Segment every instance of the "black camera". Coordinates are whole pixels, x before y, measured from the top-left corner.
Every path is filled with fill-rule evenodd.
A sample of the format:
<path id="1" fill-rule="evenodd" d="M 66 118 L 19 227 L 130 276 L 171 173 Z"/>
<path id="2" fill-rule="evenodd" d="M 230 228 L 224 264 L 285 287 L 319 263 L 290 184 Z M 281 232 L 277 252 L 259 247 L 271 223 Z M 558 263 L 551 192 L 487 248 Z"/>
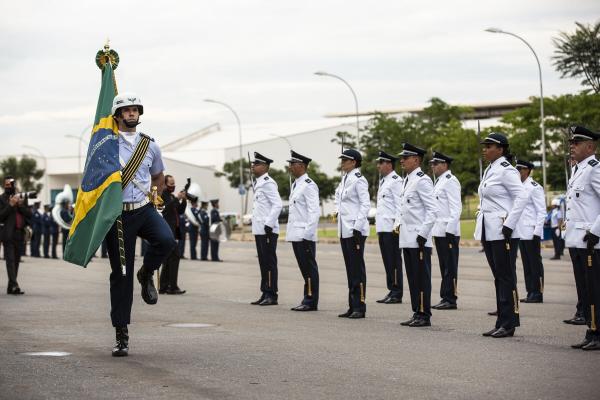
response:
<path id="1" fill-rule="evenodd" d="M 17 193 L 16 196 L 17 196 L 21 199 L 35 199 L 37 196 L 37 192 L 35 191 L 28 191 L 30 192 L 25 192 Z"/>

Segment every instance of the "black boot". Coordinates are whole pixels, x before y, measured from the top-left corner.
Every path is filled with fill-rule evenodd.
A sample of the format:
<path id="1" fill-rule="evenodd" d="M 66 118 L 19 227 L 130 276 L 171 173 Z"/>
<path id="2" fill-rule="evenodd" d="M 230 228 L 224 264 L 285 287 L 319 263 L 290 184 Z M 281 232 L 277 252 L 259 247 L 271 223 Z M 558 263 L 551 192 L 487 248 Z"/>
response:
<path id="1" fill-rule="evenodd" d="M 128 356 L 128 342 L 129 338 L 128 333 L 128 327 L 116 327 L 116 342 L 113 348 L 112 352 L 112 356 L 117 357 L 121 357 Z"/>
<path id="2" fill-rule="evenodd" d="M 137 274 L 137 278 L 141 286 L 141 294 L 144 301 L 148 304 L 156 304 L 158 300 L 158 294 L 154 285 L 153 280 L 153 271 L 147 271 L 146 267 L 142 266 Z"/>

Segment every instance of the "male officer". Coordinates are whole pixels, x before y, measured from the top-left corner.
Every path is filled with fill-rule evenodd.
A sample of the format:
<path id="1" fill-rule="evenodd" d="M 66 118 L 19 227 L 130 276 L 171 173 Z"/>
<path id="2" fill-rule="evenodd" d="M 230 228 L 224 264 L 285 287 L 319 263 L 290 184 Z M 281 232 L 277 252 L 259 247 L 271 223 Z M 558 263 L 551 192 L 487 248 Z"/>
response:
<path id="1" fill-rule="evenodd" d="M 43 254 L 44 258 L 49 258 L 50 242 L 50 226 L 51 222 L 50 209 L 50 205 L 44 205 L 44 212 L 41 217 L 42 233 L 42 244 Z"/>
<path id="2" fill-rule="evenodd" d="M 561 209 L 561 203 L 559 199 L 553 199 L 551 205 L 552 207 L 550 213 L 550 225 L 554 251 L 554 256 L 549 259 L 554 260 L 560 260 L 560 258 L 563 254 L 564 248 L 564 240 L 562 237 L 561 232 L 563 225 L 563 213 Z"/>
<path id="3" fill-rule="evenodd" d="M 50 219 L 50 227 L 51 249 L 51 255 L 52 259 L 58 259 L 57 252 L 59 233 L 60 228 L 52 215 L 51 211 L 49 215 Z M 50 210 L 52 210 L 52 207 L 50 207 Z"/>
<path id="4" fill-rule="evenodd" d="M 164 166 L 159 148 L 152 138 L 138 131 L 136 127 L 139 123 L 139 118 L 143 113 L 143 105 L 138 95 L 131 93 L 124 93 L 116 96 L 113 101 L 112 114 L 118 125 L 119 158 L 122 166 L 126 166 L 129 161 L 141 160 L 138 164 L 132 181 L 123 189 L 123 206 L 122 219 L 123 243 L 119 244 L 118 221 L 112 226 L 106 237 L 108 254 L 112 271 L 110 277 L 111 309 L 111 319 L 116 331 L 116 343 L 112 352 L 112 356 L 127 356 L 129 336 L 127 326 L 130 322 L 131 310 L 133 299 L 133 284 L 136 236 L 139 236 L 151 243 L 143 259 L 143 263 L 137 274 L 143 300 L 148 304 L 157 304 L 158 295 L 153 283 L 153 273 L 176 245 L 173 235 L 165 221 L 150 202 L 149 197 L 151 185 L 157 187 L 160 194 L 165 183 L 163 174 Z M 124 246 L 126 275 L 122 274 L 119 246 Z"/>
<path id="5" fill-rule="evenodd" d="M 347 311 L 337 316 L 344 318 L 356 319 L 365 318 L 366 308 L 365 298 L 366 294 L 366 271 L 364 257 L 364 250 L 366 239 L 370 232 L 369 222 L 367 218 L 370 207 L 370 199 L 367 180 L 362 175 L 359 169 L 362 163 L 362 155 L 356 149 L 346 149 L 340 156 L 342 170 L 345 174 L 335 193 L 336 214 L 338 221 L 338 232 L 346 268 L 348 283 L 348 299 L 349 307 Z"/>
<path id="6" fill-rule="evenodd" d="M 189 226 L 188 228 L 190 244 L 190 260 L 197 260 L 197 246 L 199 226 L 201 223 L 199 216 L 200 211 L 198 208 L 198 203 L 197 199 L 191 199 L 191 212 L 195 221 L 189 221 Z"/>
<path id="7" fill-rule="evenodd" d="M 212 207 L 210 215 L 210 225 L 222 222 L 219 211 L 219 199 L 210 200 Z M 219 258 L 219 249 L 220 241 L 216 240 L 210 239 L 210 245 L 211 261 L 215 262 L 219 262 L 223 261 Z"/>
<path id="8" fill-rule="evenodd" d="M 423 172 L 420 167 L 426 151 L 423 149 L 408 143 L 403 143 L 403 150 L 400 154 L 402 167 L 406 174 L 400 207 L 400 231 L 399 245 L 403 249 L 406 272 L 409 285 L 413 315 L 410 319 L 401 323 L 402 326 L 419 327 L 432 326 L 430 321 L 431 315 L 430 307 L 431 293 L 431 232 L 437 215 L 439 211 L 433 196 L 433 183 L 430 177 Z"/>
<path id="9" fill-rule="evenodd" d="M 199 213 L 200 227 L 199 232 L 201 245 L 200 246 L 200 261 L 207 261 L 208 259 L 209 238 L 210 218 L 207 211 L 208 206 L 208 202 L 204 201 L 201 201 L 201 207 Z"/>
<path id="10" fill-rule="evenodd" d="M 460 232 L 460 216 L 462 211 L 461 190 L 461 185 L 458 179 L 451 173 L 450 166 L 453 158 L 433 150 L 433 156 L 430 162 L 436 181 L 434 187 L 434 198 L 439 210 L 438 217 L 433 227 L 432 234 L 437 252 L 442 280 L 440 290 L 441 302 L 431 307 L 440 310 L 449 310 L 457 308 L 457 274 L 459 254 Z"/>
<path id="11" fill-rule="evenodd" d="M 318 266 L 316 260 L 316 252 L 317 230 L 320 213 L 319 190 L 314 181 L 310 179 L 307 173 L 307 169 L 311 159 L 292 150 L 291 157 L 287 162 L 289 163 L 289 170 L 295 179 L 292 185 L 289 201 L 289 213 L 286 236 L 286 241 L 291 242 L 294 253 L 301 273 L 304 279 L 304 297 L 301 304 L 290 310 L 296 311 L 316 311 L 318 306 L 319 292 L 319 281 Z"/>
<path id="12" fill-rule="evenodd" d="M 600 350 L 600 332 L 598 324 L 600 323 L 600 166 L 595 154 L 600 134 L 580 126 L 572 126 L 570 130 L 571 136 L 569 143 L 571 157 L 576 161 L 567 189 L 566 232 L 566 243 L 573 265 L 578 297 L 577 310 L 583 312 L 588 329 L 582 342 L 571 347 L 586 350 Z"/>
<path id="13" fill-rule="evenodd" d="M 543 228 L 546 216 L 546 209 L 544 189 L 529 176 L 534 167 L 533 163 L 527 161 L 522 159 L 518 159 L 515 166 L 519 172 L 528 200 L 522 215 L 517 224 L 517 228 L 519 237 L 519 247 L 523 264 L 524 277 L 527 294 L 526 298 L 520 299 L 520 302 L 529 303 L 543 303 L 544 272 L 541 254 L 541 239 L 543 235 Z"/>
<path id="14" fill-rule="evenodd" d="M 162 213 L 164 220 L 168 225 L 175 239 L 181 239 L 181 220 L 180 215 L 185 212 L 187 204 L 185 191 L 181 191 L 174 195 L 176 185 L 174 177 L 170 175 L 165 175 L 165 190 L 162 194 L 162 198 L 164 202 L 164 207 Z M 181 256 L 179 247 L 170 252 L 164 262 L 160 275 L 159 294 L 165 293 L 171 295 L 182 295 L 187 291 L 179 289 L 178 282 L 178 274 Z"/>
<path id="15" fill-rule="evenodd" d="M 252 232 L 255 237 L 261 275 L 260 289 L 262 293 L 260 298 L 250 304 L 264 306 L 277 305 L 278 293 L 277 283 L 278 275 L 276 250 L 279 230 L 278 218 L 282 208 L 282 202 L 278 190 L 277 184 L 268 174 L 270 164 L 274 161 L 254 151 L 254 160 L 251 166 L 251 170 L 255 178 L 252 220 Z"/>
<path id="16" fill-rule="evenodd" d="M 379 150 L 377 161 L 377 167 L 381 178 L 379 184 L 377 195 L 376 228 L 381 253 L 386 274 L 386 281 L 388 293 L 383 299 L 377 300 L 378 303 L 391 304 L 402 303 L 403 291 L 403 279 L 401 251 L 399 247 L 399 237 L 397 229 L 398 225 L 399 209 L 403 184 L 403 180 L 395 171 L 395 166 L 398 158 Z"/>
<path id="17" fill-rule="evenodd" d="M 42 223 L 42 215 L 39 210 L 41 202 L 36 201 L 33 206 L 32 219 L 31 223 L 32 229 L 32 235 L 30 245 L 30 253 L 32 257 L 40 258 L 40 246 L 43 228 Z"/>

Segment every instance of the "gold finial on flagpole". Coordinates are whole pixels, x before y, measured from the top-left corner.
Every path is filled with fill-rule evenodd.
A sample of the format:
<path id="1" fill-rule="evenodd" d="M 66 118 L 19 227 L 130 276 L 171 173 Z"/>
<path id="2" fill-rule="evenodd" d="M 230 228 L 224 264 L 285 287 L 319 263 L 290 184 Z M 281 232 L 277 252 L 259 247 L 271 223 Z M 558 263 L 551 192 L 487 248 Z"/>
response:
<path id="1" fill-rule="evenodd" d="M 96 57 L 96 63 L 100 70 L 103 70 L 105 64 L 110 62 L 111 66 L 112 66 L 113 70 L 116 69 L 119 63 L 119 57 L 118 53 L 114 50 L 110 48 L 110 40 L 107 36 L 103 49 L 102 49 L 97 52 Z"/>

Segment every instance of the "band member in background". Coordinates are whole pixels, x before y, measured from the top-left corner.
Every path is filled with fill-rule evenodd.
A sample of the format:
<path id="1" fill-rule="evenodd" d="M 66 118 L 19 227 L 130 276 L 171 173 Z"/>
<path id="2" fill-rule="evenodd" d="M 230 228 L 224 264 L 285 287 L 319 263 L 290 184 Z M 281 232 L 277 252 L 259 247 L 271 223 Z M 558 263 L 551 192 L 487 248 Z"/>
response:
<path id="1" fill-rule="evenodd" d="M 44 205 L 44 211 L 41 218 L 42 222 L 42 240 L 43 258 L 50 258 L 50 234 L 51 224 L 50 205 Z"/>
<path id="2" fill-rule="evenodd" d="M 40 258 L 40 246 L 43 233 L 42 213 L 40 213 L 40 206 L 41 202 L 36 201 L 33 206 L 31 221 L 32 233 L 30 245 L 30 253 L 31 257 Z"/>
<path id="3" fill-rule="evenodd" d="M 191 200 L 191 212 L 195 220 L 196 221 L 189 221 L 188 232 L 189 232 L 190 252 L 190 260 L 197 260 L 197 246 L 199 225 L 202 223 L 199 217 L 199 212 L 197 199 L 193 199 L 195 200 Z"/>
<path id="4" fill-rule="evenodd" d="M 208 202 L 202 200 L 199 212 L 200 226 L 199 230 L 200 242 L 200 261 L 208 261 L 209 236 L 210 222 L 210 218 L 207 211 L 208 207 Z"/>
<path id="5" fill-rule="evenodd" d="M 219 211 L 219 199 L 214 199 L 210 201 L 212 208 L 210 214 L 210 222 L 211 226 L 218 223 L 222 222 Z M 210 239 L 210 243 L 211 261 L 216 262 L 222 262 L 219 256 L 219 248 L 220 242 L 217 238 L 216 240 Z"/>

